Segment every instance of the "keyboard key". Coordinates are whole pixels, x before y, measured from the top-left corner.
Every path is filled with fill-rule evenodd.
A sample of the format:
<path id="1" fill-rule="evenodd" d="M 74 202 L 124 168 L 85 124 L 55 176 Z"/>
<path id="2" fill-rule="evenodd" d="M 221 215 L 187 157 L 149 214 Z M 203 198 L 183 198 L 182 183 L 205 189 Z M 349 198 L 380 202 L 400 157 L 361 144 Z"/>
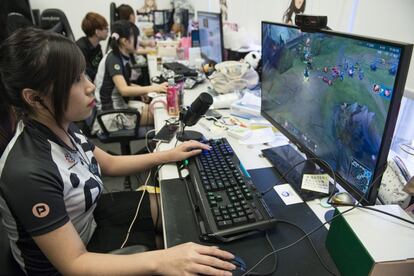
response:
<path id="1" fill-rule="evenodd" d="M 222 228 L 227 227 L 232 225 L 234 223 L 230 220 L 225 220 L 227 221 L 219 221 L 217 224 L 219 228 Z"/>
<path id="2" fill-rule="evenodd" d="M 245 217 L 237 217 L 239 218 L 234 218 L 233 221 L 235 224 L 238 224 L 247 222 L 247 218 Z"/>

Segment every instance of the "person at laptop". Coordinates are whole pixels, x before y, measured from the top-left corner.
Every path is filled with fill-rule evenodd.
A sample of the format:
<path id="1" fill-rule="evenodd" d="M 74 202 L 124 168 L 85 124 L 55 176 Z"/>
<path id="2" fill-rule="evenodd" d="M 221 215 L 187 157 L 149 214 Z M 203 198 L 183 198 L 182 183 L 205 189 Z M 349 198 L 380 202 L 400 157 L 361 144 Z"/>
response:
<path id="1" fill-rule="evenodd" d="M 193 141 L 186 142 L 171 150 L 143 155 L 119 156 L 110 155 L 91 143 L 72 122 L 83 120 L 91 114 L 94 104 L 94 86 L 85 75 L 85 59 L 76 44 L 63 36 L 35 28 L 18 29 L 0 46 L 0 92 L 3 99 L 20 111 L 20 118 L 14 136 L 9 142 L 0 160 L 0 209 L 2 220 L 7 230 L 13 256 L 27 275 L 160 275 L 164 274 L 181 275 L 193 274 L 216 275 L 232 275 L 229 271 L 236 268 L 230 261 L 234 255 L 217 248 L 189 243 L 166 249 L 128 255 L 101 254 L 121 247 L 141 195 L 140 192 L 121 192 L 110 194 L 102 194 L 103 186 L 101 175 L 131 175 L 157 165 L 186 159 L 208 149 L 206 145 Z M 151 203 L 146 193 L 141 203 L 139 216 L 130 235 L 127 245 L 142 243 L 154 248 L 154 239 L 151 215 Z M 132 215 L 127 219 L 123 219 L 128 212 Z"/>
<path id="2" fill-rule="evenodd" d="M 167 83 L 157 84 L 146 86 L 142 86 L 130 83 L 131 72 L 130 63 L 130 54 L 134 52 L 137 36 L 133 31 L 133 24 L 125 20 L 120 20 L 115 22 L 111 28 L 110 46 L 112 50 L 107 53 L 101 61 L 98 68 L 98 72 L 95 79 L 97 103 L 98 109 L 106 110 L 115 109 L 125 109 L 129 107 L 137 108 L 141 115 L 140 125 L 144 126 L 153 124 L 153 116 L 149 110 L 149 106 L 146 102 L 148 98 L 147 94 L 150 92 L 167 92 Z M 135 123 L 127 118 L 123 118 L 122 127 L 134 127 Z M 141 96 L 144 101 L 130 101 L 128 105 L 123 97 L 136 97 Z M 105 116 L 106 124 L 110 125 L 112 121 L 120 118 L 117 116 Z"/>
<path id="3" fill-rule="evenodd" d="M 130 21 L 137 30 L 136 31 L 137 33 L 141 33 L 140 32 L 137 26 L 135 25 L 137 21 L 136 16 L 132 7 L 128 5 L 124 4 L 121 4 L 117 9 L 119 15 L 119 19 L 121 20 L 125 20 Z M 142 40 L 141 38 L 139 41 L 139 46 L 140 46 L 136 51 L 137 54 L 147 54 L 153 52 L 154 52 L 154 48 L 156 45 L 156 43 L 154 39 Z"/>
<path id="4" fill-rule="evenodd" d="M 106 40 L 108 36 L 108 24 L 105 18 L 99 14 L 92 12 L 88 12 L 82 21 L 82 29 L 86 36 L 80 38 L 76 43 L 81 50 L 84 55 L 86 63 L 86 73 L 92 81 L 94 81 L 97 71 L 99 63 L 103 56 L 101 47 L 100 42 Z"/>

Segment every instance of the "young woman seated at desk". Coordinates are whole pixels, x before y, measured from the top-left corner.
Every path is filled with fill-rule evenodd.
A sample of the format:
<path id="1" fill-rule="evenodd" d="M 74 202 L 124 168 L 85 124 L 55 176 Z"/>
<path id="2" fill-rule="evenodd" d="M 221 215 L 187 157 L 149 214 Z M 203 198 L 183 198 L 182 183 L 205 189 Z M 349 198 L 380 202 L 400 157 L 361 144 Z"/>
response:
<path id="1" fill-rule="evenodd" d="M 1 148 L 0 171 L 0 208 L 2 220 L 8 233 L 13 255 L 23 270 L 30 275 L 142 275 L 166 274 L 177 275 L 231 275 L 230 270 L 236 268 L 230 261 L 234 255 L 216 248 L 189 243 L 167 249 L 127 255 L 101 254 L 120 247 L 131 220 L 127 220 L 124 230 L 117 236 L 116 231 L 120 226 L 119 221 L 129 204 L 136 207 L 141 196 L 140 192 L 125 192 L 113 193 L 113 201 L 101 194 L 103 187 L 101 174 L 113 176 L 132 175 L 163 163 L 179 161 L 200 153 L 202 149 L 207 149 L 206 145 L 193 141 L 184 143 L 172 150 L 144 155 L 112 156 L 91 143 L 72 122 L 83 120 L 90 115 L 95 101 L 93 92 L 95 88 L 85 75 L 85 59 L 76 44 L 61 35 L 32 28 L 16 30 L 0 47 L 0 96 L 2 103 L 6 102 L 22 115 L 6 148 Z M 151 235 L 151 211 L 152 204 L 146 195 L 142 204 L 139 217 L 134 227 L 146 232 L 131 233 L 138 241 L 153 244 L 154 235 Z M 102 236 L 102 231 L 112 226 L 110 234 Z M 1 127 L 6 118 L 1 116 Z M 107 205 L 101 206 L 105 199 Z M 133 200 L 124 200 L 132 196 Z M 143 230 L 141 224 L 146 224 Z"/>
<path id="2" fill-rule="evenodd" d="M 143 101 L 134 101 L 133 107 L 137 108 L 141 115 L 140 125 L 153 125 L 153 115 L 149 112 L 148 97 L 148 93 L 153 92 L 167 92 L 167 83 L 157 84 L 146 86 L 141 86 L 130 83 L 131 70 L 130 63 L 130 54 L 134 53 L 136 44 L 138 37 L 133 31 L 131 22 L 124 20 L 119 20 L 114 23 L 111 29 L 110 46 L 112 50 L 106 54 L 100 62 L 95 80 L 96 89 L 97 105 L 98 109 L 106 110 L 115 109 L 127 109 L 128 105 L 124 98 L 127 97 L 135 97 L 140 96 Z M 134 122 L 127 122 L 127 125 L 134 125 Z M 114 119 L 108 116 L 108 120 Z"/>

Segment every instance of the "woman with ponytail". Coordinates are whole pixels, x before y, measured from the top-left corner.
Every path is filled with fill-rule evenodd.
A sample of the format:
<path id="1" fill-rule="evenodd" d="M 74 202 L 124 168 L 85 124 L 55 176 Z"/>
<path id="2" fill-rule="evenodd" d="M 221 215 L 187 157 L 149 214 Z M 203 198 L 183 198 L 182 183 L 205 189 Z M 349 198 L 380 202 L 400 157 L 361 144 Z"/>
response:
<path id="1" fill-rule="evenodd" d="M 141 96 L 145 102 L 149 92 L 167 92 L 167 83 L 144 86 L 137 85 L 130 82 L 131 71 L 130 64 L 130 54 L 134 53 L 138 38 L 136 33 L 133 31 L 133 27 L 131 22 L 124 20 L 118 20 L 111 27 L 110 46 L 112 50 L 107 53 L 101 61 L 99 65 L 95 81 L 96 89 L 97 105 L 98 109 L 106 110 L 115 109 L 124 109 L 129 107 L 124 98 L 125 97 L 134 97 Z M 140 125 L 153 125 L 153 117 L 149 110 L 149 105 L 141 101 L 134 101 L 133 107 L 137 108 L 141 115 Z M 107 115 L 108 118 L 106 124 L 112 124 L 108 120 L 114 120 Z M 133 125 L 133 122 L 127 122 L 126 125 Z"/>

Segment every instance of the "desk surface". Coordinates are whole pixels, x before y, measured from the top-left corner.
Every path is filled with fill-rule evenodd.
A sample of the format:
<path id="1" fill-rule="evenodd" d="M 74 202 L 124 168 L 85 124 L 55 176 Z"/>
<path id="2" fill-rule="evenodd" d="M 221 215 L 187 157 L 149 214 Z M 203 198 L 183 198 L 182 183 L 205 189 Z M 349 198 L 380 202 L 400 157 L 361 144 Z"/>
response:
<path id="1" fill-rule="evenodd" d="M 194 219 L 185 184 L 182 180 L 177 179 L 163 180 L 161 196 L 165 234 L 165 246 L 169 247 L 189 241 L 200 243 L 198 228 Z M 271 243 L 275 249 L 279 249 L 301 238 L 305 234 L 287 222 L 293 223 L 301 227 L 304 231 L 309 232 L 321 224 L 319 220 L 305 203 L 296 204 L 287 206 L 279 199 L 275 199 L 275 194 L 269 193 L 264 197 L 270 209 L 279 221 L 274 229 L 268 232 Z M 274 275 L 308 275 L 311 270 L 313 275 L 330 275 L 320 263 L 309 241 L 305 239 L 294 246 L 277 254 L 277 269 Z M 243 239 L 223 244 L 216 244 L 221 248 L 232 252 L 242 258 L 250 268 L 264 256 L 273 250 L 266 239 L 265 234 L 262 233 Z M 318 253 L 332 272 L 339 274 L 325 247 L 325 241 L 327 233 L 326 227 L 319 230 L 310 236 Z M 255 184 L 262 191 L 268 183 L 277 179 L 277 175 L 272 168 L 248 170 Z M 272 269 L 276 259 L 272 256 L 264 261 L 255 271 L 264 274 Z"/>
<path id="2" fill-rule="evenodd" d="M 177 167 L 173 164 L 167 164 L 160 169 L 159 174 L 161 189 L 161 197 L 162 217 L 164 230 L 165 246 L 170 247 L 182 243 L 190 241 L 201 243 L 198 237 L 198 228 L 194 219 L 185 184 L 179 177 Z M 242 145 L 235 139 L 229 136 L 224 132 L 211 132 L 197 124 L 196 126 L 187 128 L 202 132 L 208 138 L 226 137 L 241 161 L 252 176 L 255 184 L 260 190 L 264 190 L 279 179 L 276 172 L 266 158 L 261 157 L 261 150 L 269 146 L 262 145 L 252 146 Z M 301 227 L 304 231 L 309 232 L 325 221 L 324 216 L 328 209 L 322 208 L 317 200 L 309 202 L 286 206 L 274 191 L 266 195 L 265 199 L 277 219 L 294 223 Z M 309 270 L 314 275 L 325 275 L 329 274 L 320 263 L 309 242 L 305 240 L 292 247 L 278 254 L 278 261 L 277 274 L 282 275 L 309 275 Z M 222 249 L 229 250 L 243 258 L 250 267 L 272 250 L 263 233 L 259 234 L 251 237 L 225 244 L 218 244 Z M 270 231 L 270 239 L 276 249 L 287 245 L 303 236 L 302 232 L 293 226 L 281 221 L 275 228 Z M 320 255 L 329 268 L 339 275 L 325 247 L 326 227 L 321 229 L 311 236 Z M 169 117 L 163 104 L 157 102 L 154 106 L 155 129 L 159 130 Z M 184 90 L 184 104 L 188 105 L 202 92 L 207 91 L 208 84 L 207 82 L 192 90 Z M 263 273 L 270 270 L 275 261 L 273 257 L 269 257 L 256 271 Z M 166 150 L 172 148 L 177 143 L 175 138 L 169 143 L 160 144 L 157 150 Z M 202 119 L 204 125 L 210 126 L 212 123 Z M 150 74 L 154 75 L 154 66 L 150 67 Z M 160 97 L 155 100 L 165 101 L 165 97 Z"/>

